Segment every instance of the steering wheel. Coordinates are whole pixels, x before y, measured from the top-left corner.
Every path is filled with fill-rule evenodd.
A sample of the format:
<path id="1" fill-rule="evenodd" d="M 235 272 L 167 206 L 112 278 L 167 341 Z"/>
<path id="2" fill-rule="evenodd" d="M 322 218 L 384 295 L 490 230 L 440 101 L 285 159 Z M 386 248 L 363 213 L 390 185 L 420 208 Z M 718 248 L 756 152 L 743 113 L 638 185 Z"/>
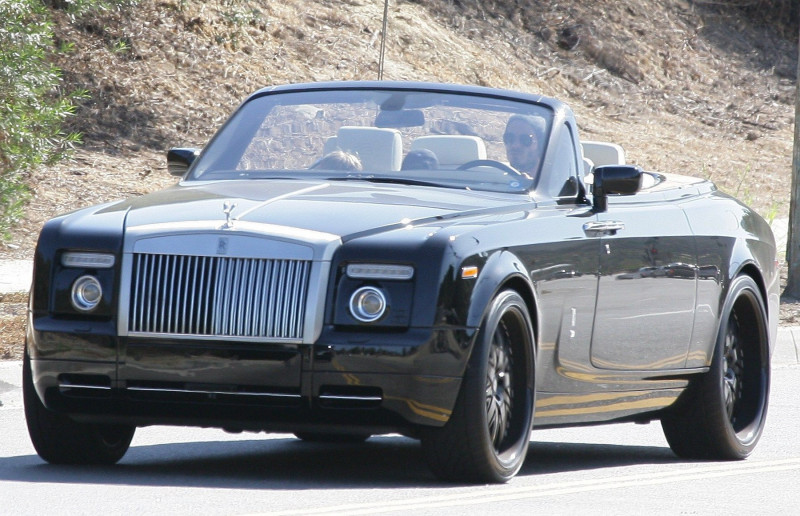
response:
<path id="1" fill-rule="evenodd" d="M 475 160 L 469 161 L 457 167 L 457 170 L 467 170 L 481 166 L 485 166 L 492 167 L 518 177 L 526 177 L 520 171 L 506 164 L 495 160 L 487 159 L 479 159 Z"/>

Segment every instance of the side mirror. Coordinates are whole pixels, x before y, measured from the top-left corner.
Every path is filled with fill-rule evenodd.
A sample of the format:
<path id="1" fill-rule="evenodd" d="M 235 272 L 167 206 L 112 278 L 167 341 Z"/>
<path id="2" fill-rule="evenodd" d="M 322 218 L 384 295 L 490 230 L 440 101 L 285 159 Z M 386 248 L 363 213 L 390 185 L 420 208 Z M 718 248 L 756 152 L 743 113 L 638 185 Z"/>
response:
<path id="1" fill-rule="evenodd" d="M 612 194 L 621 195 L 633 195 L 641 189 L 644 171 L 638 166 L 626 165 L 607 165 L 596 167 L 593 172 L 594 179 L 593 186 L 593 206 L 595 212 L 605 212 L 607 209 L 607 196 Z"/>
<path id="2" fill-rule="evenodd" d="M 200 153 L 200 149 L 190 148 L 172 148 L 167 153 L 167 166 L 169 174 L 174 176 L 183 177 L 186 173 L 191 165 Z"/>

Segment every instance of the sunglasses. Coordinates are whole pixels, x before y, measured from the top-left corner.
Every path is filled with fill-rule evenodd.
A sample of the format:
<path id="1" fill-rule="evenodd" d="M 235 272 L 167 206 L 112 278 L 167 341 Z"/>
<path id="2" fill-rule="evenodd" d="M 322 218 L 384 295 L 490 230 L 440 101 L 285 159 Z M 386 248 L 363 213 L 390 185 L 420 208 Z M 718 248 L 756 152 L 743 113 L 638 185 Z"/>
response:
<path id="1" fill-rule="evenodd" d="M 515 141 L 518 141 L 520 145 L 524 147 L 528 147 L 532 145 L 536 140 L 534 135 L 529 134 L 525 134 L 505 133 L 503 137 L 504 144 L 508 146 L 513 145 Z"/>

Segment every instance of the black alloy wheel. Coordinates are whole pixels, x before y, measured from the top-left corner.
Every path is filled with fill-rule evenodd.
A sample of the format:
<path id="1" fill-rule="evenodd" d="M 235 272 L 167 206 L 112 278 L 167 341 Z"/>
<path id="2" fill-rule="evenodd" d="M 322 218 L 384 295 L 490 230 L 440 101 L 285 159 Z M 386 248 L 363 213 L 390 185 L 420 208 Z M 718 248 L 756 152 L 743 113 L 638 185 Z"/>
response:
<path id="1" fill-rule="evenodd" d="M 487 367 L 486 382 L 486 415 L 489 435 L 495 449 L 499 449 L 507 433 L 513 411 L 514 397 L 513 372 L 513 352 L 509 342 L 509 334 L 503 322 L 494 334 L 491 345 Z"/>
<path id="2" fill-rule="evenodd" d="M 441 479 L 454 482 L 495 483 L 505 482 L 514 477 L 523 465 L 528 449 L 533 420 L 534 402 L 534 338 L 527 305 L 516 292 L 508 290 L 496 295 L 480 327 L 455 407 L 449 420 L 442 428 L 426 428 L 421 435 L 426 459 L 433 472 Z"/>
<path id="3" fill-rule="evenodd" d="M 725 305 L 710 370 L 695 380 L 677 402 L 662 418 L 662 426 L 669 445 L 678 456 L 691 459 L 734 460 L 744 459 L 752 453 L 763 431 L 767 413 L 770 383 L 769 342 L 767 317 L 764 301 L 757 284 L 748 276 L 739 276 L 732 282 Z"/>
<path id="4" fill-rule="evenodd" d="M 723 399 L 727 416 L 734 428 L 736 428 L 737 408 L 741 406 L 742 399 L 745 368 L 745 353 L 738 318 L 734 312 L 729 319 L 722 356 L 720 363 L 723 382 Z"/>

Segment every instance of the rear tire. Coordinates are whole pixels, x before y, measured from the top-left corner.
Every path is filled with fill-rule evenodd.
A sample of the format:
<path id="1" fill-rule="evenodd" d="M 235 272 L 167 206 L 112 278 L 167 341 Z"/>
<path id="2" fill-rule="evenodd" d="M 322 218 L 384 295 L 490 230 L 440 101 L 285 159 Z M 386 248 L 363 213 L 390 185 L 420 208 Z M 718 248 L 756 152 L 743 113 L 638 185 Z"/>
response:
<path id="1" fill-rule="evenodd" d="M 126 425 L 111 425 L 79 423 L 64 415 L 51 411 L 44 406 L 34 388 L 30 360 L 26 351 L 23 362 L 23 394 L 25 415 L 30 438 L 39 456 L 46 461 L 53 464 L 113 464 L 119 461 L 127 451 L 135 431 L 135 427 Z"/>
<path id="2" fill-rule="evenodd" d="M 724 308 L 710 370 L 694 381 L 673 408 L 662 419 L 662 426 L 667 441 L 676 455 L 689 459 L 738 460 L 746 458 L 754 449 L 762 433 L 766 420 L 770 383 L 769 342 L 766 310 L 759 288 L 750 276 L 740 276 L 733 281 Z"/>
<path id="3" fill-rule="evenodd" d="M 534 344 L 532 327 L 526 303 L 515 291 L 504 291 L 497 295 L 480 327 L 477 338 L 452 415 L 442 428 L 426 428 L 421 435 L 424 453 L 430 468 L 439 478 L 449 481 L 487 483 L 497 483 L 509 481 L 523 465 L 528 448 L 533 421 L 534 399 Z"/>

